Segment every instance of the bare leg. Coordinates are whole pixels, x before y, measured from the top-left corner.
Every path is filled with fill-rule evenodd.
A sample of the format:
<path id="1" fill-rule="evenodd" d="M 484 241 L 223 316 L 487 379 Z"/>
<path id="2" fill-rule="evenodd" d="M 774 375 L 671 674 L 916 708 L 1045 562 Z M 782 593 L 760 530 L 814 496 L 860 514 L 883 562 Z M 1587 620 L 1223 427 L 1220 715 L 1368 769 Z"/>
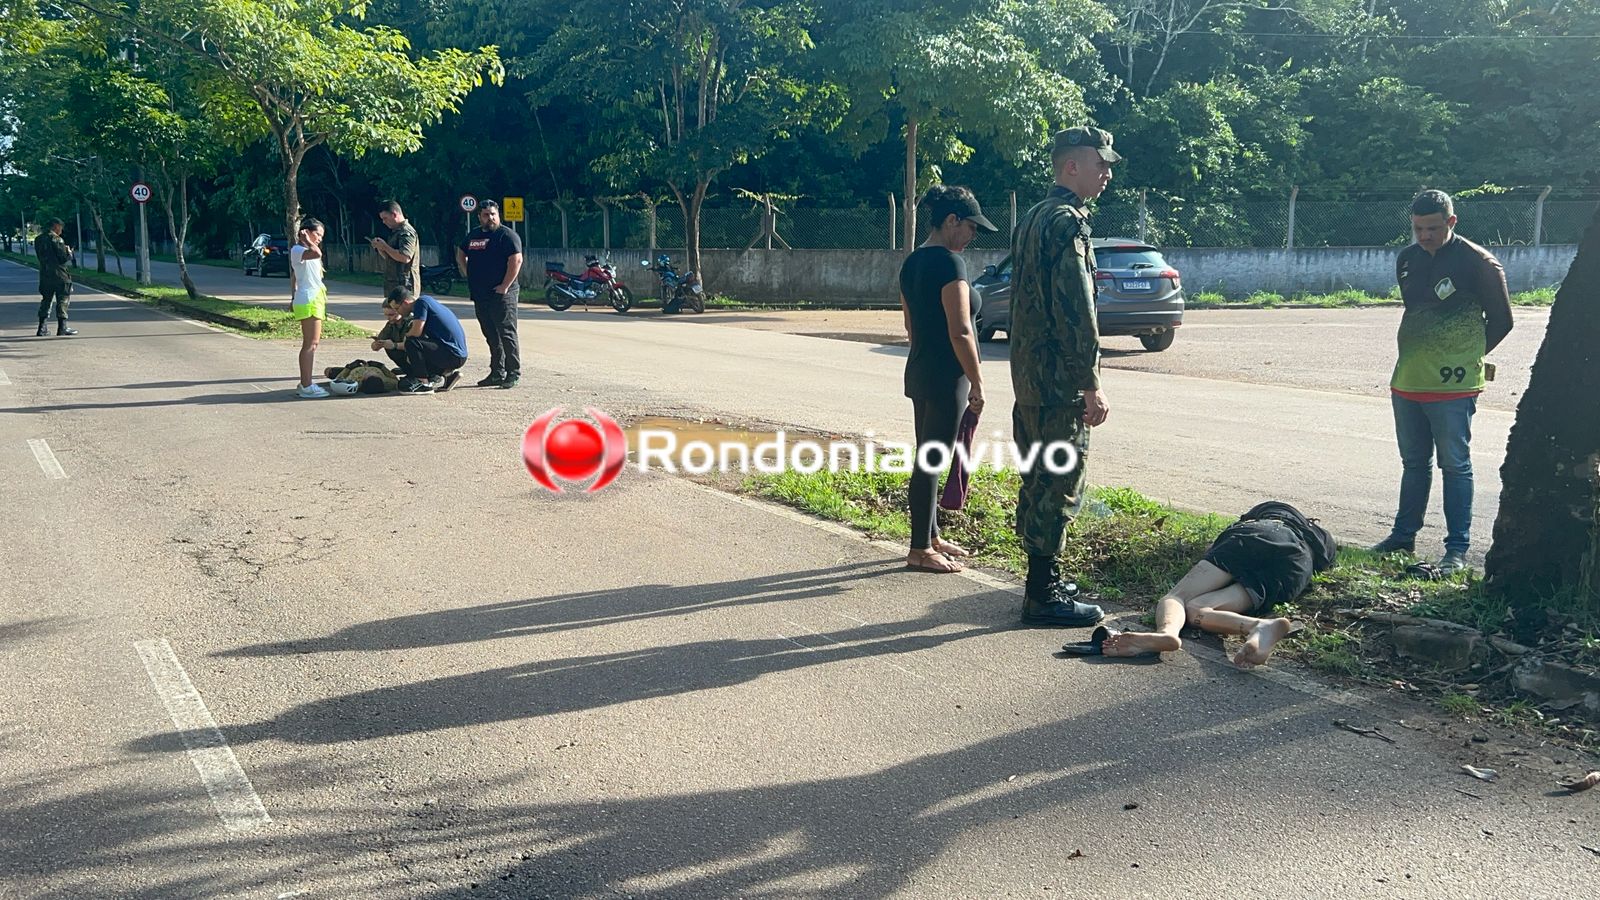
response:
<path id="1" fill-rule="evenodd" d="M 1156 632 L 1128 632 L 1108 637 L 1101 649 L 1105 656 L 1121 657 L 1134 656 L 1152 652 L 1171 652 L 1181 649 L 1180 631 L 1185 622 L 1189 603 L 1196 598 L 1207 597 L 1233 584 L 1231 576 L 1213 564 L 1202 560 L 1194 565 L 1171 591 L 1161 598 L 1156 609 Z"/>
<path id="2" fill-rule="evenodd" d="M 302 346 L 298 355 L 300 383 L 300 387 L 309 387 L 312 383 L 312 377 L 315 355 L 320 340 L 321 320 L 315 317 L 308 317 L 300 321 L 302 332 Z"/>
<path id="3" fill-rule="evenodd" d="M 1292 624 L 1288 618 L 1264 619 L 1243 615 L 1242 611 L 1254 607 L 1254 601 L 1242 587 L 1236 584 L 1224 589 L 1195 599 L 1189 607 L 1190 618 L 1200 627 L 1208 632 L 1246 637 L 1245 645 L 1234 657 L 1233 663 L 1240 668 L 1252 668 L 1266 661 L 1278 641 L 1288 634 Z"/>

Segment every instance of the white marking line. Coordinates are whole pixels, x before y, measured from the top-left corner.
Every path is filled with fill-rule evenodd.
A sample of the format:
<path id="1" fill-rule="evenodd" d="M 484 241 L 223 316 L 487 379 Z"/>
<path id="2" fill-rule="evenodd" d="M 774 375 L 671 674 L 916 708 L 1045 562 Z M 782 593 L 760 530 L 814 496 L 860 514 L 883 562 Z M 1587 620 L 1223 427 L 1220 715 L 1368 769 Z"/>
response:
<path id="1" fill-rule="evenodd" d="M 0 386 L 7 386 L 11 384 L 10 380 L 3 370 L 0 370 Z"/>
<path id="2" fill-rule="evenodd" d="M 28 443 L 38 463 L 48 479 L 64 479 L 68 477 L 50 447 L 44 439 L 29 439 Z"/>
<path id="3" fill-rule="evenodd" d="M 263 804 L 209 711 L 166 639 L 135 641 L 135 647 L 158 695 L 167 710 L 187 749 L 188 756 L 198 772 L 218 814 L 227 829 L 235 832 L 251 830 L 272 823 Z"/>

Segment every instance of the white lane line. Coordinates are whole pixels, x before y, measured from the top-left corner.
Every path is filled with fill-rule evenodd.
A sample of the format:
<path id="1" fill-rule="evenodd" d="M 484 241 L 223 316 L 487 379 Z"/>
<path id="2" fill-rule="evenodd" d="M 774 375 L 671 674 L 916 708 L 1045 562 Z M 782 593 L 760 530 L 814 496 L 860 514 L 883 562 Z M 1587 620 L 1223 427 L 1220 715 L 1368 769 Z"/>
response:
<path id="1" fill-rule="evenodd" d="M 48 479 L 64 479 L 68 477 L 50 447 L 44 439 L 29 439 L 28 443 L 38 463 Z"/>
<path id="2" fill-rule="evenodd" d="M 11 384 L 10 380 L 3 370 L 0 370 L 0 386 L 6 386 Z"/>
<path id="3" fill-rule="evenodd" d="M 187 749 L 188 756 L 198 772 L 218 814 L 227 829 L 235 832 L 252 830 L 270 824 L 271 820 L 254 788 L 167 640 L 163 639 L 134 642 L 135 646 L 158 696 L 167 710 Z"/>

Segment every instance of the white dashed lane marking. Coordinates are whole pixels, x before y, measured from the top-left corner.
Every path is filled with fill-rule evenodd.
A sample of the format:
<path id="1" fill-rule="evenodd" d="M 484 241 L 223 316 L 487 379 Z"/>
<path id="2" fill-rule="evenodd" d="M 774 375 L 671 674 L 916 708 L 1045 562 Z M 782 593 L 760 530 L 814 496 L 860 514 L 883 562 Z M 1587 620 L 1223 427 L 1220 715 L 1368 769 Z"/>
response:
<path id="1" fill-rule="evenodd" d="M 67 475 L 47 443 L 44 439 L 29 439 L 28 444 L 46 477 L 52 479 L 66 479 Z"/>
<path id="2" fill-rule="evenodd" d="M 166 639 L 135 641 L 135 646 L 158 696 L 167 710 L 224 826 L 231 831 L 248 831 L 270 824 L 272 820 L 204 702 Z"/>

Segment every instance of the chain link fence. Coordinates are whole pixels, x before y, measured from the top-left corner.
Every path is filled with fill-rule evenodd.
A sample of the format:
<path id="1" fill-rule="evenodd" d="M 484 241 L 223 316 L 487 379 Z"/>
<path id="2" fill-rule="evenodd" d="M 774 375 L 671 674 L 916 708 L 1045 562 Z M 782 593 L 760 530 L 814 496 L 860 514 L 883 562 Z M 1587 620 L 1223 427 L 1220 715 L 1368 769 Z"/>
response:
<path id="1" fill-rule="evenodd" d="M 1225 248 L 1399 247 L 1410 242 L 1409 199 L 1365 200 L 1309 200 L 1259 197 L 1224 203 L 1200 203 L 1133 190 L 1117 190 L 1097 200 L 1093 210 L 1093 230 L 1097 236 L 1131 238 L 1166 247 Z M 847 209 L 776 203 L 769 233 L 763 205 L 708 206 L 701 209 L 700 246 L 705 249 L 903 249 L 903 208 L 885 201 Z M 530 247 L 647 251 L 651 248 L 679 249 L 686 243 L 683 213 L 675 203 L 648 207 L 637 201 L 601 203 L 581 198 L 564 204 L 528 202 L 525 222 L 516 226 Z M 1576 243 L 1600 206 L 1600 198 L 1548 199 L 1529 198 L 1464 199 L 1455 205 L 1463 235 L 1490 246 Z M 975 249 L 1005 249 L 1016 217 L 1025 212 L 1034 195 L 1018 192 L 986 199 L 985 214 L 1002 230 L 997 234 L 980 233 L 972 245 Z M 930 218 L 926 207 L 918 207 L 917 241 L 926 233 Z"/>

